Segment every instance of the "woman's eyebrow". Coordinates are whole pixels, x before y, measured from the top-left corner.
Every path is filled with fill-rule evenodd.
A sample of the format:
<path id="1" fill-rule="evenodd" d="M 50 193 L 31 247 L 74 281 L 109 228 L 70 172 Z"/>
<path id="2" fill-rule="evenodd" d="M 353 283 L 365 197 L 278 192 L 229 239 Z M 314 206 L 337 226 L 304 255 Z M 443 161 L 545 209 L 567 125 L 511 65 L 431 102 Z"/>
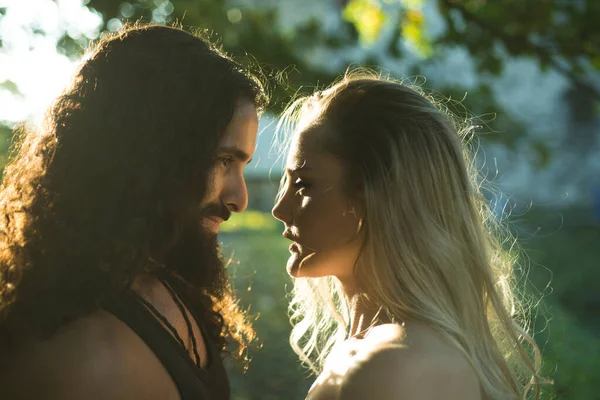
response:
<path id="1" fill-rule="evenodd" d="M 309 171 L 313 169 L 309 167 L 297 167 L 295 168 L 286 168 L 286 171 L 291 174 L 296 174 L 301 171 Z"/>
<path id="2" fill-rule="evenodd" d="M 307 162 L 305 159 L 302 164 L 300 166 L 291 168 L 286 168 L 286 171 L 291 174 L 295 174 L 302 170 L 305 171 L 312 170 L 312 168 L 307 166 L 306 167 Z"/>

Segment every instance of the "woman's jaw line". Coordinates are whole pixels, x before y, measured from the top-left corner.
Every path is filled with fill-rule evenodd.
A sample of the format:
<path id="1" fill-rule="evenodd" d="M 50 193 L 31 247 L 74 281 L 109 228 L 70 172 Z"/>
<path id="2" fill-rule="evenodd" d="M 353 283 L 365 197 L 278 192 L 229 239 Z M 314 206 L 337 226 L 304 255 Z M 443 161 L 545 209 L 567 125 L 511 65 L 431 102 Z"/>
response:
<path id="1" fill-rule="evenodd" d="M 297 252 L 292 254 L 288 260 L 287 271 L 290 276 L 296 279 L 317 278 L 326 277 L 330 276 L 336 278 L 340 283 L 345 294 L 349 297 L 353 297 L 360 293 L 353 277 L 345 275 L 342 276 L 335 273 L 331 273 L 319 274 L 318 276 L 300 275 L 304 264 L 310 261 L 313 257 L 318 256 L 318 252 L 315 251 L 308 254 L 303 255 Z"/>
<path id="2" fill-rule="evenodd" d="M 288 260 L 287 272 L 291 277 L 296 278 L 305 278 L 301 276 L 298 276 L 303 264 L 308 260 L 313 257 L 316 253 L 312 252 L 308 254 L 301 254 L 296 247 L 296 251 L 291 250 L 296 244 L 295 242 L 290 245 L 290 250 L 291 254 Z"/>

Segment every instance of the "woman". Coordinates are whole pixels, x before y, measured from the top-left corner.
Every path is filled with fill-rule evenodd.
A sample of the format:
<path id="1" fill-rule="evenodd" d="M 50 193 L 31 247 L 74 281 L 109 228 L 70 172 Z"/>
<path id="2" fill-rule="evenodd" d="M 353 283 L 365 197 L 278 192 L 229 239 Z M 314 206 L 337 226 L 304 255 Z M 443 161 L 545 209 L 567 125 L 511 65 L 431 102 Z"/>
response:
<path id="1" fill-rule="evenodd" d="M 471 127 L 460 130 L 452 118 L 419 90 L 390 80 L 369 76 L 347 76 L 329 89 L 296 101 L 285 111 L 280 127 L 295 128 L 289 140 L 285 174 L 273 215 L 285 224 L 284 236 L 292 241 L 287 270 L 295 280 L 291 307 L 295 324 L 289 341 L 296 352 L 319 376 L 309 392 L 308 399 L 461 399 L 516 399 L 532 395 L 539 399 L 539 350 L 528 333 L 512 288 L 510 255 L 503 250 L 490 212 L 476 182 L 476 172 L 466 150 Z"/>

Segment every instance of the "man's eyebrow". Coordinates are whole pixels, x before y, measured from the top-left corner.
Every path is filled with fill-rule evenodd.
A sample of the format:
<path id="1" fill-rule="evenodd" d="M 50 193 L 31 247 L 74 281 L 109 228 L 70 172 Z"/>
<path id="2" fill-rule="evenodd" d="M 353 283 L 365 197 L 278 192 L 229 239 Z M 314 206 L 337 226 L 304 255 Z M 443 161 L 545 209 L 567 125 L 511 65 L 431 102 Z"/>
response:
<path id="1" fill-rule="evenodd" d="M 252 160 L 251 156 L 242 150 L 238 148 L 229 146 L 224 146 L 217 148 L 216 153 L 219 154 L 226 153 L 230 155 L 235 159 L 240 162 L 244 162 L 247 164 L 251 162 Z"/>

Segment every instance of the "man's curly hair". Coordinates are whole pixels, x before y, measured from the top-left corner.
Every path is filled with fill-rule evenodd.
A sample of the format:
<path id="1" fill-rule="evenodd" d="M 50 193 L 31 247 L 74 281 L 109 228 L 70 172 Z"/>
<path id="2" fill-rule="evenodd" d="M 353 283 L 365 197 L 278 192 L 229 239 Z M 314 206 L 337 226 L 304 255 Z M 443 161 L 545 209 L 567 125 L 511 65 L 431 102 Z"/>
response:
<path id="1" fill-rule="evenodd" d="M 80 67 L 71 84 L 49 110 L 44 127 L 36 131 L 21 129 L 4 172 L 0 195 L 0 353 L 28 337 L 47 338 L 68 322 L 101 308 L 103 303 L 129 289 L 135 275 L 146 273 L 168 280 L 192 303 L 217 345 L 225 352 L 229 336 L 238 344 L 237 353 L 242 356 L 246 341 L 255 334 L 243 311 L 238 308 L 228 282 L 216 287 L 186 280 L 169 266 L 170 259 L 189 264 L 187 268 L 203 269 L 191 250 L 184 256 L 171 253 L 180 250 L 183 227 L 204 197 L 218 142 L 240 100 L 252 101 L 260 111 L 267 103 L 261 83 L 200 35 L 170 27 L 139 24 L 100 39 Z"/>

